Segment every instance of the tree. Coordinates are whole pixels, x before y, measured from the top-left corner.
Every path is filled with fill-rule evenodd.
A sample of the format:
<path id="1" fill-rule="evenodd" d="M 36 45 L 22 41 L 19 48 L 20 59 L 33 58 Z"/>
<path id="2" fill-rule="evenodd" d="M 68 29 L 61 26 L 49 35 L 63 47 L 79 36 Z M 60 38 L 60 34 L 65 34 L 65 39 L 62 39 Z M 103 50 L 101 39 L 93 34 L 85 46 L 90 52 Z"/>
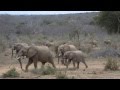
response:
<path id="1" fill-rule="evenodd" d="M 72 39 L 76 40 L 74 39 L 76 39 L 78 43 L 78 46 L 80 46 L 80 30 L 76 30 L 78 29 L 75 30 L 70 33 L 69 34 L 70 41 Z"/>
<path id="2" fill-rule="evenodd" d="M 120 33 L 120 11 L 101 11 L 98 16 L 97 16 L 94 18 L 97 24 L 101 26 L 101 27 L 105 27 L 109 33 Z"/>
<path id="3" fill-rule="evenodd" d="M 70 39 L 74 39 L 75 41 L 75 37 L 79 42 L 80 36 L 80 30 L 75 30 L 69 33 L 69 37 Z"/>

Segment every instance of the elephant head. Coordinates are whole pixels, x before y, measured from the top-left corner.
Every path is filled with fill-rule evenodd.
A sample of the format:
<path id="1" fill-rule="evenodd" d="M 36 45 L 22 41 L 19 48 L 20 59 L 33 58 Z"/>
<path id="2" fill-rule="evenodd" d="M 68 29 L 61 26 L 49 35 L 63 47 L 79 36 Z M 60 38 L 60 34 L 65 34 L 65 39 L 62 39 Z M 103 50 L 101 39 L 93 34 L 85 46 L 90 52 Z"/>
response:
<path id="1" fill-rule="evenodd" d="M 63 65 L 67 65 L 67 62 L 70 60 L 74 59 L 75 55 L 76 54 L 72 53 L 72 51 L 69 51 L 65 52 L 65 53 L 63 57 L 63 61 L 61 61 L 65 64 Z"/>
<path id="2" fill-rule="evenodd" d="M 21 69 L 23 70 L 22 66 L 21 57 L 24 56 L 22 57 L 27 56 L 27 53 L 28 47 L 21 47 L 21 48 L 18 53 L 18 57 L 17 60 L 19 61 Z"/>
<path id="3" fill-rule="evenodd" d="M 74 51 L 78 49 L 73 45 L 64 44 L 64 45 L 59 46 L 58 49 L 58 61 L 59 63 L 59 58 L 62 57 L 63 58 L 64 53 L 68 51 Z"/>
<path id="4" fill-rule="evenodd" d="M 13 52 L 15 49 L 16 53 L 17 55 L 18 53 L 23 47 L 27 47 L 29 45 L 25 43 L 15 43 L 12 47 L 12 56 L 10 57 L 13 57 Z"/>
<path id="5" fill-rule="evenodd" d="M 18 55 L 19 57 L 23 56 L 27 56 L 25 57 L 30 58 L 37 54 L 37 49 L 33 47 L 24 47 L 19 51 Z"/>
<path id="6" fill-rule="evenodd" d="M 33 47 L 28 47 L 30 46 L 26 47 L 23 47 L 18 53 L 18 60 L 20 64 L 22 70 L 23 70 L 22 67 L 21 58 L 19 57 L 26 56 L 28 58 L 30 58 L 34 57 L 37 53 L 37 49 Z"/>
<path id="7" fill-rule="evenodd" d="M 18 43 L 15 43 L 12 47 L 12 56 L 10 57 L 13 57 L 13 51 L 15 50 L 17 55 L 18 51 L 19 52 L 22 47 L 22 45 Z"/>

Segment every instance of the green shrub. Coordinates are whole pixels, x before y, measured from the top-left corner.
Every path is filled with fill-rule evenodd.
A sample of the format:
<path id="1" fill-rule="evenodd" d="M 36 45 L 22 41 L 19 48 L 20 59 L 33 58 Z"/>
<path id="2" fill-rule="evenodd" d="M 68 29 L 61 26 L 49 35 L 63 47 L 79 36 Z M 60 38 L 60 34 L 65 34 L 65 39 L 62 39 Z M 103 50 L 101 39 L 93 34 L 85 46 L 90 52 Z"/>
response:
<path id="1" fill-rule="evenodd" d="M 36 74 L 47 75 L 54 75 L 56 73 L 56 69 L 53 68 L 49 66 L 45 67 L 47 68 L 42 67 L 39 69 L 38 69 L 34 70 L 36 69 L 32 70 L 32 72 Z"/>
<path id="2" fill-rule="evenodd" d="M 21 75 L 15 70 L 17 69 L 13 68 L 11 69 L 5 73 L 3 74 L 3 78 L 9 77 L 13 78 L 18 77 Z"/>
<path id="3" fill-rule="evenodd" d="M 37 74 L 41 74 L 40 69 L 35 69 L 31 70 L 32 73 Z"/>
<path id="4" fill-rule="evenodd" d="M 111 59 L 113 58 L 108 58 L 107 62 L 104 69 L 107 70 L 113 70 L 114 71 L 119 69 L 119 68 L 117 60 Z"/>
<path id="5" fill-rule="evenodd" d="M 41 68 L 42 75 L 53 75 L 57 72 L 56 71 L 55 69 L 50 67 L 51 66 L 47 66 L 47 68 Z"/>
<path id="6" fill-rule="evenodd" d="M 68 79 L 68 75 L 67 77 L 66 73 L 65 73 L 60 72 L 56 74 L 56 79 Z"/>

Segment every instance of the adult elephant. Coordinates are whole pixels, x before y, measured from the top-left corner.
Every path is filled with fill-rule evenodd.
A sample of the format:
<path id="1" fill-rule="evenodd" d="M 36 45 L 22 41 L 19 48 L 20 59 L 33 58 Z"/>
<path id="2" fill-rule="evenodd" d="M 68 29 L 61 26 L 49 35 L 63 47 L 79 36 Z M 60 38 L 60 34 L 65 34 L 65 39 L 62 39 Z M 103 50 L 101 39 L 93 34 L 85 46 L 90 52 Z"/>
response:
<path id="1" fill-rule="evenodd" d="M 29 65 L 31 65 L 33 62 L 34 64 L 35 69 L 37 69 L 37 62 L 40 61 L 44 67 L 45 63 L 47 63 L 47 62 L 52 64 L 53 67 L 56 68 L 54 63 L 52 54 L 50 50 L 47 46 L 31 46 L 27 48 L 23 48 L 19 51 L 18 56 L 20 57 L 21 56 L 25 56 L 29 59 L 27 65 L 26 66 L 26 70 L 25 70 L 27 73 Z M 20 63 L 21 65 L 22 68 L 22 63 Z M 21 61 L 20 59 L 19 61 Z"/>
<path id="2" fill-rule="evenodd" d="M 12 53 L 11 57 L 13 57 L 13 53 L 15 50 L 16 54 L 15 52 L 15 57 L 16 57 L 19 51 L 24 47 L 28 47 L 28 44 L 24 43 L 15 43 L 12 47 Z"/>
<path id="3" fill-rule="evenodd" d="M 64 44 L 63 44 L 59 46 L 58 49 L 58 63 L 59 65 L 60 56 L 63 60 L 63 56 L 65 52 L 70 51 L 76 51 L 77 49 L 74 45 Z M 61 61 L 62 65 L 64 63 L 62 59 Z"/>

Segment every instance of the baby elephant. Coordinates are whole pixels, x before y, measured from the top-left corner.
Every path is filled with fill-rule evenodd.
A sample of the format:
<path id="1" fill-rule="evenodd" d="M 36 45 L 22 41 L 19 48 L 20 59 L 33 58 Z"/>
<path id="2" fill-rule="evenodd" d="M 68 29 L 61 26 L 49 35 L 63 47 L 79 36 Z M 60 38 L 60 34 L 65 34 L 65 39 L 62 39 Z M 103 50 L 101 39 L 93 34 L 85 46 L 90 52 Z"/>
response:
<path id="1" fill-rule="evenodd" d="M 86 67 L 87 69 L 88 67 L 85 61 L 85 59 L 86 55 L 81 51 L 77 50 L 78 51 L 69 51 L 65 52 L 63 59 L 64 57 L 64 66 L 65 64 L 68 69 L 68 66 L 71 62 L 72 61 L 75 68 L 75 63 L 77 63 L 77 68 L 79 68 L 79 63 L 82 62 Z"/>

